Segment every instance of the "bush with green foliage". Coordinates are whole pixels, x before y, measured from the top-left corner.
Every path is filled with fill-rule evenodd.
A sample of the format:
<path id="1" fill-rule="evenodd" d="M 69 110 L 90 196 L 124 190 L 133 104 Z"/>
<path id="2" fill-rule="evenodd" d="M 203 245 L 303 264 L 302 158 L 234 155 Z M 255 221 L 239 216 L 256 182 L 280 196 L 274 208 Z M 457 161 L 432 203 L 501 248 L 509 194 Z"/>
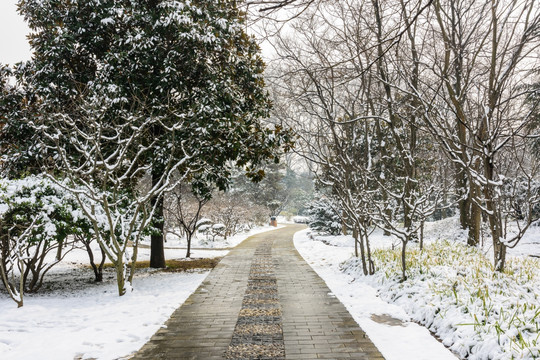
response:
<path id="1" fill-rule="evenodd" d="M 326 198 L 319 198 L 311 203 L 308 207 L 308 214 L 310 218 L 309 227 L 315 231 L 332 235 L 337 235 L 341 234 L 342 228 L 342 220 L 332 201 Z"/>
<path id="2" fill-rule="evenodd" d="M 42 286 L 44 275 L 57 263 L 75 246 L 75 241 L 69 235 L 76 234 L 83 228 L 88 228 L 87 222 L 79 208 L 74 197 L 61 186 L 44 177 L 31 176 L 18 180 L 0 179 L 0 265 L 4 273 L 3 280 L 4 286 L 13 288 L 13 282 L 8 281 L 8 278 L 14 279 L 15 274 L 20 274 L 23 288 L 25 292 L 35 292 Z M 55 252 L 55 257 L 47 256 Z"/>

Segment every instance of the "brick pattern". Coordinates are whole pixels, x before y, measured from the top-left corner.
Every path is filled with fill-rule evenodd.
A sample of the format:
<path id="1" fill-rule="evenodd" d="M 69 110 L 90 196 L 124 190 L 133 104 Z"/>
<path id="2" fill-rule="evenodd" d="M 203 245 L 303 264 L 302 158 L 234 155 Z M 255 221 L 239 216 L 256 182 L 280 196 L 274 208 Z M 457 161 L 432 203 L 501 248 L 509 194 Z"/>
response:
<path id="1" fill-rule="evenodd" d="M 226 359 L 266 359 L 285 360 L 285 352 L 283 338 L 281 308 L 278 297 L 277 281 L 275 275 L 272 259 L 272 239 L 267 239 L 260 243 L 255 252 L 250 271 L 247 288 L 243 299 L 242 306 L 229 348 L 225 355 Z"/>
<path id="2" fill-rule="evenodd" d="M 324 282 L 303 259 L 296 250 L 292 241 L 276 241 L 273 250 L 274 259 L 278 260 L 276 275 L 278 283 L 280 303 L 282 307 L 283 325 L 286 359 L 302 359 L 306 360 L 321 359 L 356 359 L 383 360 L 383 357 L 364 332 L 358 325 L 344 306 L 331 292 Z"/>

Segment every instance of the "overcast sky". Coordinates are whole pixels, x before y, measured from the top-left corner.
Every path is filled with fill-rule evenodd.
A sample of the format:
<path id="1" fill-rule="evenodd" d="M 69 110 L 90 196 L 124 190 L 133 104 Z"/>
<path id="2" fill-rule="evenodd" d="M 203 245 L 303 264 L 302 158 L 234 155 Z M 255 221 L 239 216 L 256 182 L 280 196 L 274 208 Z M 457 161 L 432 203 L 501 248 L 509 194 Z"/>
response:
<path id="1" fill-rule="evenodd" d="M 22 60 L 29 60 L 30 56 L 30 49 L 26 37 L 29 31 L 28 27 L 21 16 L 17 13 L 16 8 L 17 0 L 0 0 L 0 63 L 5 64 L 12 64 Z"/>

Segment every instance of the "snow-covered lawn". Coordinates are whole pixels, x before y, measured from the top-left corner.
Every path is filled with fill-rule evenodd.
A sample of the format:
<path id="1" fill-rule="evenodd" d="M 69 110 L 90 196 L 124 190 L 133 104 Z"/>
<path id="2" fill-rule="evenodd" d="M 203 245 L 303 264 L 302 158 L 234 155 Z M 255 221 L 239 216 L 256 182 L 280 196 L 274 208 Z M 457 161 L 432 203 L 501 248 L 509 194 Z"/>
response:
<path id="1" fill-rule="evenodd" d="M 208 271 L 185 273 L 168 273 L 146 270 L 139 271 L 134 280 L 134 290 L 121 297 L 118 296 L 113 270 L 105 269 L 104 282 L 100 284 L 93 283 L 91 270 L 80 265 L 88 263 L 86 252 L 82 251 L 73 251 L 46 276 L 47 280 L 42 291 L 38 294 L 25 296 L 23 307 L 18 309 L 13 301 L 7 297 L 4 291 L 0 290 L 0 360 L 40 359 L 45 360 L 102 359 L 116 359 L 126 357 L 140 348 L 163 324 L 175 309 L 180 306 L 208 275 Z M 268 227 L 262 227 L 237 236 L 227 242 L 217 241 L 216 247 L 234 246 L 253 234 L 276 229 Z M 225 256 L 228 250 L 193 250 L 192 258 Z M 165 251 L 167 259 L 178 259 L 185 257 L 185 249 L 170 248 L 175 244 L 169 242 Z M 149 256 L 149 249 L 140 249 L 139 260 L 147 260 Z"/>
<path id="2" fill-rule="evenodd" d="M 12 300 L 2 297 L 0 301 L 0 359 L 69 359 L 82 358 L 115 359 L 127 355 L 140 348 L 151 336 L 202 282 L 209 272 L 204 273 L 158 273 L 136 278 L 134 291 L 122 297 L 118 296 L 114 280 L 100 285 L 89 284 L 84 288 L 73 290 L 59 290 L 45 295 L 27 296 L 23 307 L 18 310 Z"/>
<path id="3" fill-rule="evenodd" d="M 540 297 L 540 262 L 532 257 L 523 258 L 517 255 L 530 254 L 537 255 L 540 251 L 538 241 L 540 229 L 532 227 L 522 243 L 512 251 L 506 274 L 494 274 L 491 263 L 490 248 L 487 240 L 482 250 L 468 248 L 462 244 L 466 234 L 459 230 L 455 218 L 426 225 L 426 248 L 422 253 L 413 245 L 409 257 L 409 270 L 407 282 L 400 282 L 399 242 L 383 235 L 377 231 L 370 237 L 377 269 L 377 274 L 367 277 L 363 275 L 360 261 L 353 257 L 354 243 L 350 236 L 315 236 L 313 241 L 306 230 L 295 235 L 295 244 L 300 253 L 322 277 L 333 292 L 346 306 L 388 360 L 425 359 L 450 359 L 455 357 L 444 346 L 431 336 L 426 328 L 415 323 L 424 324 L 460 357 L 471 359 L 491 359 L 534 358 L 539 356 Z M 396 250 L 390 249 L 398 244 Z M 455 240 L 450 242 L 443 239 Z"/>

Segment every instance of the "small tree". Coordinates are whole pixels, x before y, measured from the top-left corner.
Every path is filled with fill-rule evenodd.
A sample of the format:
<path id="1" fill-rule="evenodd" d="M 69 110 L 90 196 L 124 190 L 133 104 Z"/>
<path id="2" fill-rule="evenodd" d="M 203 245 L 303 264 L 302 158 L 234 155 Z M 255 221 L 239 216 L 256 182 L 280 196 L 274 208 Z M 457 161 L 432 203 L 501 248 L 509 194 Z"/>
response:
<path id="1" fill-rule="evenodd" d="M 322 197 L 314 201 L 308 206 L 308 215 L 310 219 L 308 226 L 315 231 L 332 235 L 337 235 L 341 234 L 342 226 L 342 220 L 338 209 L 334 203 L 326 198 Z"/>
<path id="2" fill-rule="evenodd" d="M 167 200 L 164 207 L 164 214 L 167 220 L 169 231 L 179 237 L 186 237 L 187 247 L 186 257 L 189 258 L 191 255 L 191 245 L 193 236 L 196 232 L 199 226 L 204 225 L 200 221 L 202 209 L 210 199 L 208 194 L 204 195 L 198 194 L 185 184 L 179 183 L 172 191 L 168 193 Z M 174 233 L 177 228 L 181 229 L 180 233 Z"/>
<path id="3" fill-rule="evenodd" d="M 57 184 L 41 176 L 30 176 L 20 180 L 0 180 L 0 237 L 3 271 L 12 276 L 14 271 L 19 271 L 25 292 L 37 292 L 42 285 L 44 277 L 51 268 L 63 259 L 66 254 L 75 247 L 75 241 L 67 236 L 79 231 L 79 223 L 84 219 L 74 197 Z M 17 264 L 17 269 L 12 265 Z M 49 256 L 54 253 L 54 257 Z"/>

